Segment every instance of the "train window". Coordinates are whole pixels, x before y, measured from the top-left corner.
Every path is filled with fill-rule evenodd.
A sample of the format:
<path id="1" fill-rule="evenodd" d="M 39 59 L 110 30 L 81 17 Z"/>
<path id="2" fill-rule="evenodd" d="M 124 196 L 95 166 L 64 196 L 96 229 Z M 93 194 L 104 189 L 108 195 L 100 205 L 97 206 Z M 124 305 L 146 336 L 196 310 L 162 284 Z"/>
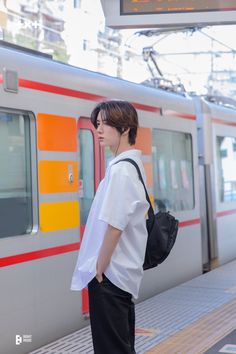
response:
<path id="1" fill-rule="evenodd" d="M 12 112 L 0 109 L 0 164 L 1 168 L 0 181 L 0 238 L 31 233 L 33 228 L 32 185 L 32 160 L 31 151 L 32 147 L 31 140 L 31 131 L 30 116 L 27 114 Z"/>
<path id="2" fill-rule="evenodd" d="M 217 158 L 218 164 L 217 162 L 218 174 L 217 172 L 218 179 L 218 183 L 219 197 L 221 202 L 236 201 L 236 152 L 235 148 L 236 144 L 236 138 L 232 137 L 223 137 L 217 136 Z"/>
<path id="3" fill-rule="evenodd" d="M 153 172 L 153 176 L 154 184 L 153 188 L 155 207 L 159 210 L 170 210 L 177 211 L 193 209 L 194 205 L 193 171 L 192 148 L 192 138 L 189 133 L 175 132 L 156 129 L 153 129 L 152 144 Z"/>
<path id="4" fill-rule="evenodd" d="M 81 224 L 85 226 L 87 219 L 88 215 L 94 196 L 95 191 L 94 182 L 94 147 L 93 136 L 91 131 L 87 129 L 79 129 L 79 137 L 78 135 L 79 141 L 79 186 L 80 206 L 80 210 Z"/>

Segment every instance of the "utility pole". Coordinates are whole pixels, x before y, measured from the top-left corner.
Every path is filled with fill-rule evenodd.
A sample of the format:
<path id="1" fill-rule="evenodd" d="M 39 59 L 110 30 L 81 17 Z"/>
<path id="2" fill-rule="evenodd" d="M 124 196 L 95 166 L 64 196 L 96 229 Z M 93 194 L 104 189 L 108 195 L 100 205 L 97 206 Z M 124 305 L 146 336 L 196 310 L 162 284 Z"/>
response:
<path id="1" fill-rule="evenodd" d="M 38 51 L 42 50 L 42 43 L 44 39 L 43 19 L 42 11 L 44 2 L 45 1 L 39 0 L 38 0 L 37 3 L 37 10 L 38 8 L 37 15 L 37 23 L 36 40 L 37 44 L 36 47 Z"/>

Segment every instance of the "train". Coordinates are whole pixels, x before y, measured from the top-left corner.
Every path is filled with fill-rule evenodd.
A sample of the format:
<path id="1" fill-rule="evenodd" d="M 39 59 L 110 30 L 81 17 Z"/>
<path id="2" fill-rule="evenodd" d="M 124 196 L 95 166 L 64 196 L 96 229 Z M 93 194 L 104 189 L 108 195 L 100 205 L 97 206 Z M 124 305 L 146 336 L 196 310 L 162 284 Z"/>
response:
<path id="1" fill-rule="evenodd" d="M 1 42 L 0 50 L 0 266 L 1 299 L 0 304 L 0 352 L 6 354 L 27 353 L 89 324 L 87 289 L 80 292 L 70 291 L 71 281 L 88 213 L 97 187 L 104 175 L 107 163 L 112 156 L 106 148 L 100 147 L 96 132 L 89 119 L 91 111 L 98 102 L 110 99 L 118 99 L 130 101 L 137 110 L 139 118 L 138 138 L 134 147 L 142 151 L 142 158 L 147 178 L 147 189 L 155 209 L 168 210 L 179 220 L 179 229 L 176 242 L 168 258 L 158 267 L 145 271 L 138 301 L 142 301 L 236 258 L 236 106 L 232 104 L 222 104 L 222 100 L 173 92 L 127 81 L 57 62 L 48 56 Z"/>

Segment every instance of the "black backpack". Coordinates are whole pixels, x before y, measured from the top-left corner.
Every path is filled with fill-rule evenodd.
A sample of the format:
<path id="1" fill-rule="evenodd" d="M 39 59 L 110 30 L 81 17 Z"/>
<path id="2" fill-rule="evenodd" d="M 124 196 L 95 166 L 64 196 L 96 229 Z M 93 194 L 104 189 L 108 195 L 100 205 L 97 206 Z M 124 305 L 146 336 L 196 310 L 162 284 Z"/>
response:
<path id="1" fill-rule="evenodd" d="M 144 270 L 150 269 L 155 267 L 160 264 L 166 259 L 174 245 L 177 236 L 178 230 L 178 220 L 168 212 L 160 211 L 156 214 L 155 214 L 148 194 L 139 168 L 136 162 L 130 158 L 126 158 L 118 161 L 116 163 L 123 161 L 127 161 L 134 165 L 137 170 L 140 179 L 144 187 L 146 195 L 146 198 L 150 205 L 148 212 L 148 218 L 146 224 L 148 234 L 145 257 L 143 267 Z"/>

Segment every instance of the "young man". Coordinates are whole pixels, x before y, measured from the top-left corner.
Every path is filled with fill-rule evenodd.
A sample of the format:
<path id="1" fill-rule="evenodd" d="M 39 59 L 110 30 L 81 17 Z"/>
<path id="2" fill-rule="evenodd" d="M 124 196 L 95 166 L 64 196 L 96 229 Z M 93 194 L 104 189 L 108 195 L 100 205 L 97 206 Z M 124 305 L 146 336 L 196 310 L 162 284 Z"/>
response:
<path id="1" fill-rule="evenodd" d="M 95 107 L 91 115 L 91 120 L 96 129 L 101 146 L 109 146 L 114 156 L 108 167 L 104 178 L 100 184 L 91 207 L 79 253 L 77 264 L 73 276 L 71 290 L 80 290 L 88 285 L 90 317 L 93 342 L 95 354 L 128 354 L 135 353 L 134 343 L 135 319 L 133 297 L 137 299 L 143 272 L 142 264 L 144 260 L 147 237 L 146 222 L 146 214 L 150 205 L 146 200 L 144 188 L 138 176 L 136 168 L 130 163 L 126 161 L 115 163 L 124 158 L 131 158 L 138 164 L 145 181 L 145 175 L 140 151 L 133 148 L 137 134 L 138 118 L 135 108 L 127 101 L 112 100 L 100 103 Z"/>

